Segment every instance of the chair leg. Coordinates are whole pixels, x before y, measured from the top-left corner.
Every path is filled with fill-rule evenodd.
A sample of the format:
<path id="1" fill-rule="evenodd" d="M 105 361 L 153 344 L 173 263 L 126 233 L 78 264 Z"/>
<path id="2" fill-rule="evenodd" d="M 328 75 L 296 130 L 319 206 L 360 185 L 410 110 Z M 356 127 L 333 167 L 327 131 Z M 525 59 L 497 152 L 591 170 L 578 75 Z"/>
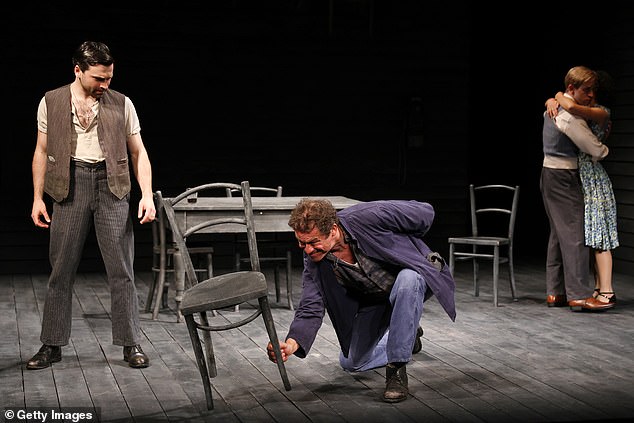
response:
<path id="1" fill-rule="evenodd" d="M 162 302 L 161 300 L 162 306 L 162 308 L 166 309 L 167 307 L 168 309 L 168 289 L 169 285 L 165 284 L 163 289 Z"/>
<path id="2" fill-rule="evenodd" d="M 154 303 L 154 307 L 152 317 L 153 320 L 157 320 L 160 309 L 162 303 L 163 289 L 165 285 L 166 272 L 164 268 L 160 268 L 158 275 L 158 280 L 154 288 L 156 291 L 156 297 Z"/>
<path id="3" fill-rule="evenodd" d="M 207 404 L 207 409 L 211 410 L 214 408 L 211 385 L 207 367 L 197 328 L 192 314 L 187 314 L 185 319 L 195 355 L 198 368 L 201 376 Z"/>
<path id="4" fill-rule="evenodd" d="M 207 361 L 207 365 L 209 376 L 212 378 L 217 376 L 217 368 L 211 335 L 210 331 L 206 330 L 203 330 L 203 342 L 205 345 Z M 206 312 L 199 313 L 202 326 L 209 326 L 209 323 Z"/>
<path id="5" fill-rule="evenodd" d="M 235 260 L 234 267 L 236 272 L 240 271 L 241 269 L 241 259 L 240 252 L 236 252 L 235 255 Z M 239 305 L 235 305 L 234 307 L 234 311 L 237 312 L 239 312 Z"/>
<path id="6" fill-rule="evenodd" d="M 499 271 L 499 261 L 500 263 L 499 254 L 499 247 L 495 245 L 494 249 L 493 270 L 493 292 L 494 306 L 497 307 L 498 305 L 498 293 Z"/>
<path id="7" fill-rule="evenodd" d="M 269 339 L 274 349 L 275 355 L 280 358 L 277 362 L 278 369 L 285 388 L 288 391 L 292 390 L 285 367 L 284 362 L 281 358 L 281 351 L 278 338 L 275 327 L 273 318 L 267 297 L 260 297 L 258 300 Z"/>
<path id="8" fill-rule="evenodd" d="M 455 248 L 454 244 L 450 242 L 449 247 L 449 266 L 450 274 L 454 277 L 455 260 L 454 254 Z"/>
<path id="9" fill-rule="evenodd" d="M 294 310 L 292 292 L 292 269 L 291 254 L 290 250 L 287 250 L 286 255 L 286 275 L 287 293 L 287 297 L 288 305 L 290 310 Z"/>
<path id="10" fill-rule="evenodd" d="M 213 265 L 213 257 L 212 253 L 207 253 L 206 257 L 207 265 L 207 278 L 210 278 L 214 276 Z M 217 312 L 215 310 L 211 310 L 212 316 L 217 316 Z"/>
<path id="11" fill-rule="evenodd" d="M 158 271 L 153 270 L 152 273 L 153 273 L 152 278 L 152 282 L 148 290 L 148 296 L 146 302 L 145 308 L 145 312 L 148 313 L 152 311 L 152 306 L 156 289 L 156 287 L 158 279 Z"/>
<path id="12" fill-rule="evenodd" d="M 281 293 L 279 277 L 279 265 L 276 263 L 274 266 L 274 278 L 275 286 L 276 302 L 280 302 Z"/>
<path id="13" fill-rule="evenodd" d="M 508 257 L 509 275 L 510 285 L 512 296 L 513 301 L 518 301 L 516 294 L 515 276 L 514 271 L 513 252 L 512 247 L 509 246 L 508 253 Z"/>
<path id="14" fill-rule="evenodd" d="M 186 282 L 186 274 L 184 262 L 182 254 L 180 251 L 175 251 L 173 255 L 174 266 L 174 271 L 173 273 L 174 277 L 175 299 L 176 305 L 177 323 L 182 322 L 181 303 L 182 299 L 185 288 Z"/>
<path id="15" fill-rule="evenodd" d="M 478 297 L 479 295 L 479 264 L 476 257 L 472 257 L 473 273 L 473 278 L 474 296 Z M 475 255 L 476 252 L 476 248 L 474 245 L 472 250 Z"/>
<path id="16" fill-rule="evenodd" d="M 207 278 L 209 278 L 213 277 L 213 258 L 212 253 L 207 253 L 206 257 L 207 265 Z"/>

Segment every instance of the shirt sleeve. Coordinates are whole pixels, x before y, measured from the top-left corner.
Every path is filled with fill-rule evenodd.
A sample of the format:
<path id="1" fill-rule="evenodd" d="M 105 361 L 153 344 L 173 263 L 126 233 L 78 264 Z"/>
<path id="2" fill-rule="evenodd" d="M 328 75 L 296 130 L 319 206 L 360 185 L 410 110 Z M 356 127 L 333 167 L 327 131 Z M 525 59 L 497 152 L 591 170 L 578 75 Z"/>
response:
<path id="1" fill-rule="evenodd" d="M 37 115 L 37 126 L 39 131 L 43 133 L 47 133 L 47 107 L 45 97 L 42 97 L 38 106 Z"/>
<path id="2" fill-rule="evenodd" d="M 561 109 L 555 120 L 556 126 L 574 142 L 580 150 L 592 156 L 593 160 L 599 160 L 607 156 L 609 151 L 608 147 L 599 140 L 592 132 L 587 123 L 584 119 L 573 115 Z"/>
<path id="3" fill-rule="evenodd" d="M 125 107 L 126 129 L 128 136 L 137 134 L 141 132 L 140 122 L 134 105 L 130 99 L 126 95 L 125 100 Z"/>

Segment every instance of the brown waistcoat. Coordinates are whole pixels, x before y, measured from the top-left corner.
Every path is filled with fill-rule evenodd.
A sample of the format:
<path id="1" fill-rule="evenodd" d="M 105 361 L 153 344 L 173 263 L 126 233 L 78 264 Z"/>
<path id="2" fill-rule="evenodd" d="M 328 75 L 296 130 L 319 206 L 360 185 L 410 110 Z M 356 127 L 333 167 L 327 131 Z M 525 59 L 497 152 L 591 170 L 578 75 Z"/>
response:
<path id="1" fill-rule="evenodd" d="M 62 202 L 68 195 L 69 191 L 72 127 L 72 116 L 70 84 L 48 92 L 45 95 L 47 107 L 47 165 L 44 189 L 55 201 Z M 98 139 L 105 158 L 108 184 L 112 193 L 120 199 L 129 193 L 131 189 L 131 183 L 128 159 L 126 125 L 125 114 L 125 95 L 108 89 L 100 100 L 97 128 Z"/>

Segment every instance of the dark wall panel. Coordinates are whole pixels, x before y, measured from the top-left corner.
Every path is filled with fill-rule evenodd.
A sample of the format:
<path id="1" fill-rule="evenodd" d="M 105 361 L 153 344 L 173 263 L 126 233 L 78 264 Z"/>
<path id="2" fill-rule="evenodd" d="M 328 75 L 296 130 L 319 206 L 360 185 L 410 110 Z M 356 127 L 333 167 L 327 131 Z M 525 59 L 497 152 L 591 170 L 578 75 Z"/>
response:
<path id="1" fill-rule="evenodd" d="M 470 182 L 496 182 L 522 185 L 516 244 L 517 255 L 544 256 L 548 228 L 538 187 L 541 164 L 541 125 L 544 99 L 560 89 L 567 69 L 580 63 L 607 69 L 619 76 L 619 104 L 614 106 L 615 128 L 612 160 L 606 162 L 626 214 L 631 194 L 632 102 L 631 17 L 624 11 L 605 8 L 605 19 L 599 19 L 597 32 L 609 34 L 610 47 L 606 49 L 602 38 L 592 38 L 565 49 L 544 29 L 565 12 L 549 8 L 549 15 L 527 11 L 525 20 L 511 19 L 514 11 L 487 10 L 464 1 L 445 5 L 416 1 L 282 1 L 154 2 L 94 9 L 70 5 L 47 5 L 34 9 L 18 4 L 1 28 L 3 89 L 8 105 L 4 136 L 12 152 L 0 157 L 0 259 L 3 273 L 47 271 L 48 233 L 34 228 L 29 216 L 32 198 L 30 164 L 36 137 L 35 115 L 38 101 L 46 90 L 73 81 L 70 58 L 75 47 L 86 38 L 108 42 L 117 60 L 112 88 L 126 93 L 135 103 L 141 120 L 143 137 L 154 167 L 154 188 L 169 196 L 190 185 L 219 180 L 238 182 L 246 178 L 256 185 L 283 185 L 286 195 L 345 195 L 363 200 L 405 198 L 429 201 L 436 209 L 436 221 L 429 234 L 430 245 L 446 253 L 446 237 L 467 231 L 467 187 Z M 136 224 L 137 268 L 147 268 L 150 254 L 150 229 Z M 82 269 L 102 269 L 93 238 L 89 239 Z M 634 261 L 626 248 L 619 250 L 618 260 Z M 135 214 L 138 191 L 135 187 L 132 210 Z"/>

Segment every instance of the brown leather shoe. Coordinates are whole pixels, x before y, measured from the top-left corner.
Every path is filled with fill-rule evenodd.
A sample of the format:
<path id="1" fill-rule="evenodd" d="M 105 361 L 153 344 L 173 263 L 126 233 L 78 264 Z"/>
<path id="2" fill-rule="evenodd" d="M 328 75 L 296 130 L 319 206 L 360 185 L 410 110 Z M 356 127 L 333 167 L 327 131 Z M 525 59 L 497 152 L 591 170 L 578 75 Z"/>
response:
<path id="1" fill-rule="evenodd" d="M 40 349 L 28 362 L 26 366 L 27 369 L 32 370 L 43 369 L 49 367 L 52 363 L 61 361 L 61 346 L 50 346 L 44 344 Z"/>
<path id="2" fill-rule="evenodd" d="M 590 297 L 585 299 L 572 300 L 568 302 L 570 309 L 574 311 L 602 311 L 610 309 L 614 307 L 615 303 L 603 303 L 593 297 Z"/>
<path id="3" fill-rule="evenodd" d="M 562 307 L 568 305 L 568 303 L 565 295 L 547 295 L 546 301 L 549 308 L 550 307 Z"/>
<path id="4" fill-rule="evenodd" d="M 149 366 L 149 359 L 138 344 L 134 346 L 124 346 L 123 351 L 123 355 L 124 361 L 128 362 L 129 366 L 133 368 L 145 368 Z"/>

